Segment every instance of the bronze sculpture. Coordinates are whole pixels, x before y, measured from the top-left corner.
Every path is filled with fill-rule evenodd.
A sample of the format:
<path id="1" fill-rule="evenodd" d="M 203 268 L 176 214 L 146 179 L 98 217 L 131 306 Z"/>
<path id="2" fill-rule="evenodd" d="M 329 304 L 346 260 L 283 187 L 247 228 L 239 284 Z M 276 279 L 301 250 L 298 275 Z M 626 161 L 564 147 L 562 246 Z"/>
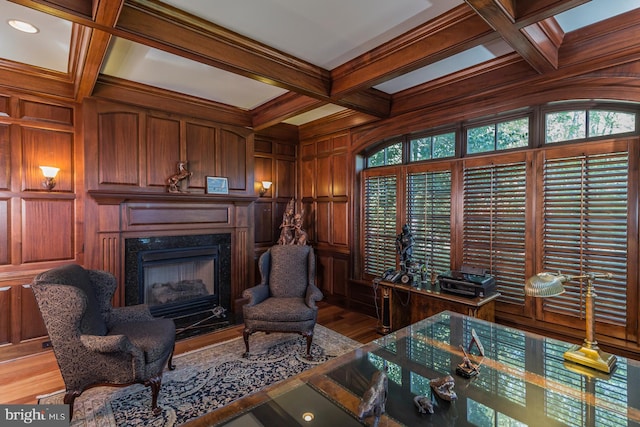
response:
<path id="1" fill-rule="evenodd" d="M 385 411 L 388 389 L 388 381 L 387 368 L 386 364 L 384 369 L 376 371 L 373 375 L 370 381 L 369 386 L 365 392 L 358 407 L 358 417 L 360 421 L 372 415 L 375 417 L 374 422 L 374 427 L 378 425 L 380 417 Z"/>
<path id="2" fill-rule="evenodd" d="M 282 222 L 280 226 L 280 235 L 277 244 L 282 245 L 306 245 L 309 239 L 307 233 L 302 227 L 304 211 L 297 214 L 294 213 L 294 199 L 291 199 L 288 203 L 284 213 Z"/>
<path id="3" fill-rule="evenodd" d="M 192 176 L 192 172 L 190 172 L 186 169 L 187 161 L 179 161 L 177 165 L 178 172 L 167 179 L 168 185 L 168 192 L 173 193 L 180 193 L 184 192 L 181 187 L 182 181 L 186 180 Z"/>

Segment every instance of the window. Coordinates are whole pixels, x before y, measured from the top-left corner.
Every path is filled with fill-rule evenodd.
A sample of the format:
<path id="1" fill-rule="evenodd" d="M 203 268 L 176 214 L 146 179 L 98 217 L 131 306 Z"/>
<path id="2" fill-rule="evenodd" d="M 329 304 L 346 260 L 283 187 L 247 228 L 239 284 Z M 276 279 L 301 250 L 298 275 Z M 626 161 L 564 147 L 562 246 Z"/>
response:
<path id="1" fill-rule="evenodd" d="M 543 266 L 545 271 L 560 271 L 566 274 L 579 275 L 584 272 L 611 272 L 614 276 L 610 279 L 599 279 L 594 283 L 597 295 L 595 306 L 597 320 L 624 327 L 626 323 L 627 247 L 627 203 L 628 157 L 626 152 L 547 158 L 544 164 L 544 195 Z M 581 318 L 584 290 L 579 281 L 565 282 L 566 293 L 556 297 L 545 299 L 545 310 Z"/>
<path id="2" fill-rule="evenodd" d="M 524 161 L 510 164 L 491 165 L 464 169 L 464 191 L 463 264 L 486 269 L 496 278 L 498 291 L 502 294 L 501 300 L 506 303 L 522 306 L 524 304 L 523 295 L 525 263 L 525 231 L 526 169 Z"/>
<path id="3" fill-rule="evenodd" d="M 472 154 L 504 150 L 523 147 L 527 147 L 529 143 L 529 119 L 526 117 L 519 119 L 498 123 L 469 128 L 467 130 L 467 153 Z"/>
<path id="4" fill-rule="evenodd" d="M 415 262 L 425 265 L 428 275 L 433 279 L 439 273 L 450 269 L 451 236 L 451 171 L 442 171 L 440 172 L 420 172 L 407 174 L 407 223 L 414 235 L 415 239 L 413 258 Z"/>
<path id="5" fill-rule="evenodd" d="M 634 132 L 636 131 L 636 114 L 629 112 L 602 110 L 576 110 L 547 113 L 545 117 L 545 143 L 551 143 L 606 136 L 610 135 Z"/>
<path id="6" fill-rule="evenodd" d="M 402 144 L 403 143 L 399 142 L 388 146 L 378 151 L 367 158 L 367 167 L 373 167 L 389 165 L 400 164 L 402 163 Z"/>
<path id="7" fill-rule="evenodd" d="M 410 140 L 410 161 L 413 162 L 425 160 L 444 158 L 455 156 L 455 132 L 445 133 L 445 134 L 415 138 Z"/>
<path id="8" fill-rule="evenodd" d="M 364 269 L 366 273 L 379 276 L 387 269 L 396 267 L 396 251 L 395 247 L 396 231 L 396 175 L 387 175 L 385 176 L 371 176 L 364 179 Z"/>
<path id="9" fill-rule="evenodd" d="M 576 275 L 589 272 L 611 273 L 614 277 L 595 279 L 595 315 L 598 335 L 637 345 L 640 271 L 637 267 L 640 188 L 636 182 L 640 166 L 640 104 L 634 108 L 630 103 L 572 103 L 530 108 L 525 112 L 511 112 L 498 119 L 483 119 L 472 124 L 461 122 L 393 138 L 395 144 L 375 153 L 387 167 L 366 169 L 361 173 L 362 219 L 358 237 L 361 242 L 359 277 L 379 276 L 388 268 L 398 268 L 395 238 L 403 224 L 407 223 L 415 239 L 413 260 L 421 264 L 427 262 L 427 274 L 431 276 L 465 265 L 487 269 L 495 278 L 500 297 L 496 301 L 496 319 L 532 320 L 543 329 L 551 330 L 555 325 L 584 330 L 584 293 L 586 284 L 578 280 L 565 283 L 566 293 L 553 298 L 533 299 L 524 295 L 524 283 L 529 275 L 544 271 Z M 460 139 L 467 145 L 460 154 Z M 463 137 L 457 134 L 457 129 L 465 129 Z M 391 157 L 398 163 L 388 164 Z"/>

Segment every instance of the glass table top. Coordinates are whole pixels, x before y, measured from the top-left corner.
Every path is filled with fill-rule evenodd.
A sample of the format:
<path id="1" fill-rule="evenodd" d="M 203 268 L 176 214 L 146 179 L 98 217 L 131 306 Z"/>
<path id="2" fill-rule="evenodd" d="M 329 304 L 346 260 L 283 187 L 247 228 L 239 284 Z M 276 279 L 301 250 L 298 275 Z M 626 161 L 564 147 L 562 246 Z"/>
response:
<path id="1" fill-rule="evenodd" d="M 382 337 L 356 350 L 310 370 L 300 377 L 276 386 L 267 393 L 264 400 L 245 408 L 217 425 L 234 426 L 267 426 L 278 425 L 325 426 L 374 425 L 375 419 L 372 415 L 360 422 L 357 416 L 357 407 L 376 371 L 386 369 L 388 377 L 388 393 L 385 411 L 377 426 L 602 426 L 640 426 L 640 362 L 619 357 L 614 371 L 609 376 L 593 371 L 593 375 L 586 375 L 563 359 L 563 354 L 572 344 L 446 311 Z M 436 396 L 429 381 L 451 375 L 455 382 L 453 389 L 458 397 L 448 402 Z M 479 364 L 479 374 L 470 379 L 456 374 L 456 368 L 463 360 L 465 349 L 474 364 Z M 434 414 L 420 413 L 414 402 L 415 396 L 423 396 L 433 403 Z M 302 414 L 312 414 L 313 420 L 305 421 Z M 480 343 L 480 347 L 473 341 L 474 333 Z"/>

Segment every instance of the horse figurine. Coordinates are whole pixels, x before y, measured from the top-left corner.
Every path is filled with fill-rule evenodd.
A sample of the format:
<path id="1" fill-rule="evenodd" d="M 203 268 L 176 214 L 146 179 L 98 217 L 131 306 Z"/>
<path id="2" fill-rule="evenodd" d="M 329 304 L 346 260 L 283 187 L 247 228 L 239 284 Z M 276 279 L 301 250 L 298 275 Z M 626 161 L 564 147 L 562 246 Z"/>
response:
<path id="1" fill-rule="evenodd" d="M 192 176 L 192 172 L 190 172 L 186 169 L 187 161 L 181 161 L 177 163 L 178 172 L 170 177 L 167 182 L 169 186 L 168 191 L 171 193 L 179 193 L 183 192 L 181 188 L 181 181 L 189 178 Z"/>

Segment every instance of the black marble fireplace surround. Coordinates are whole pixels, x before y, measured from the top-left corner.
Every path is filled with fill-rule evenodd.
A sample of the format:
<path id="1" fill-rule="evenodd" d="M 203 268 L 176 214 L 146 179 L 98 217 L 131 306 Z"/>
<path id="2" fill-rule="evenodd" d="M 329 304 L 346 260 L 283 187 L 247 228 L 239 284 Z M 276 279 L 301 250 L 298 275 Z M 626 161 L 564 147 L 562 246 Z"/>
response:
<path id="1" fill-rule="evenodd" d="M 231 233 L 216 234 L 169 236 L 130 238 L 125 239 L 125 305 L 132 305 L 151 302 L 145 301 L 144 290 L 143 266 L 156 263 L 167 263 L 165 268 L 171 268 L 172 262 L 180 263 L 183 259 L 205 264 L 209 261 L 216 266 L 213 268 L 204 268 L 205 272 L 211 270 L 213 277 L 204 279 L 210 291 L 199 295 L 195 291 L 192 298 L 181 299 L 167 304 L 151 305 L 151 313 L 157 316 L 173 318 L 178 329 L 199 329 L 200 325 L 226 325 L 230 323 L 231 254 Z"/>

